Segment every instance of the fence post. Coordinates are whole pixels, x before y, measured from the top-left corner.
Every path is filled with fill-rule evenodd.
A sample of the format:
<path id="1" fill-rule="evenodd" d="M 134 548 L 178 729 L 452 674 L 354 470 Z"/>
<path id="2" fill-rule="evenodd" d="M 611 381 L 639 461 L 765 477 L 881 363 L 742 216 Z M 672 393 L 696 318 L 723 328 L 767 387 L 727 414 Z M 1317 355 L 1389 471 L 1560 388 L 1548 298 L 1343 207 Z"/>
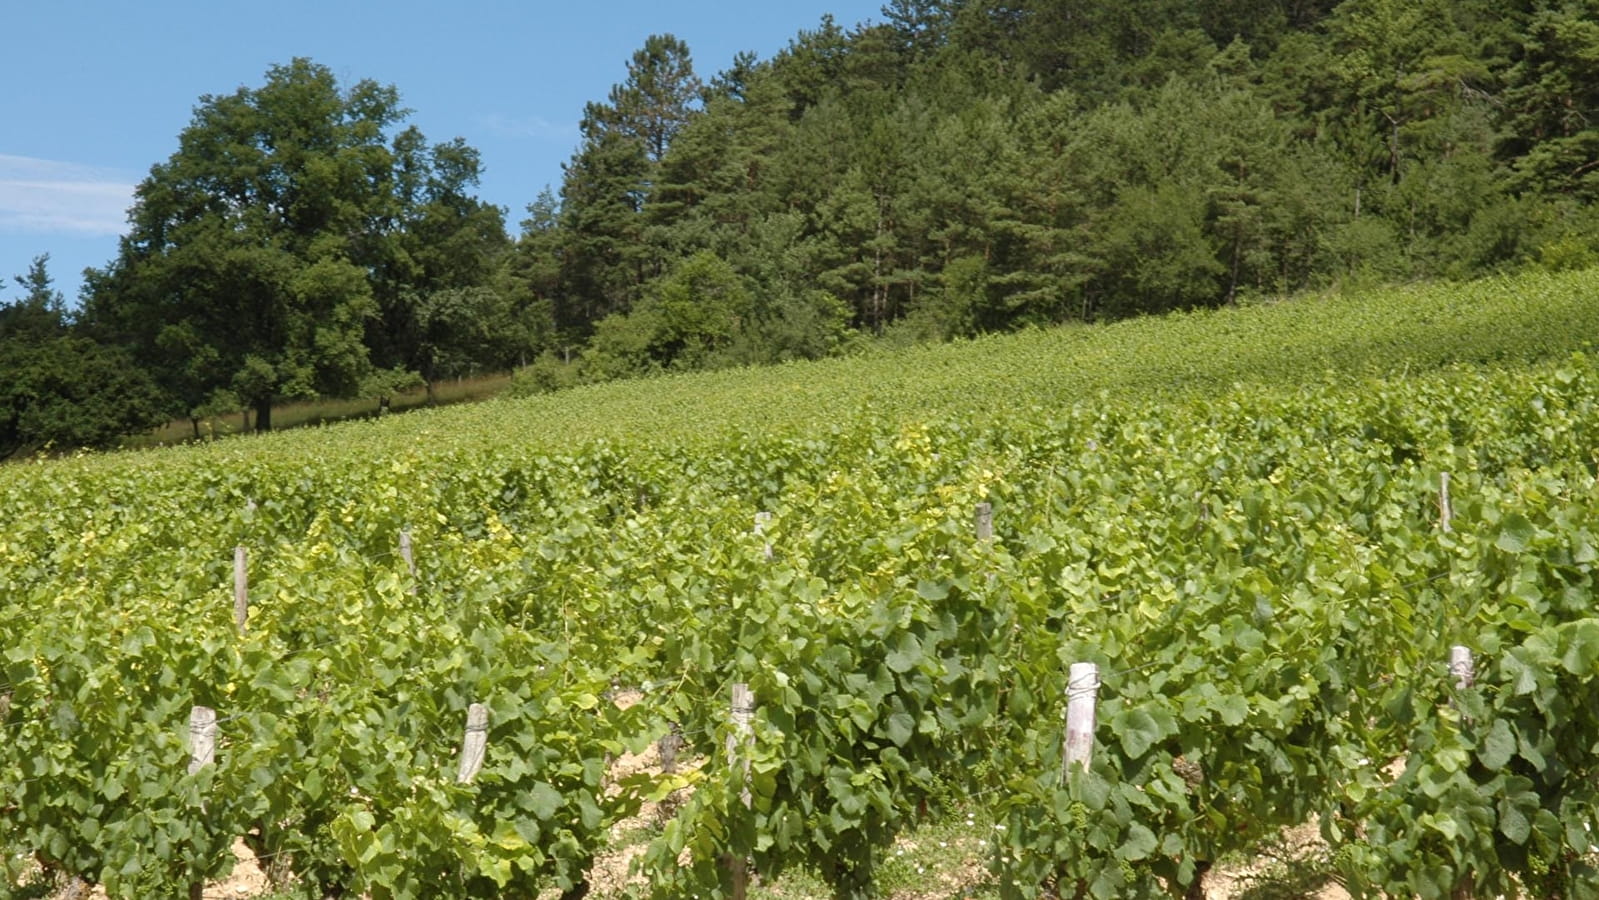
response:
<path id="1" fill-rule="evenodd" d="M 1070 665 L 1067 693 L 1067 723 L 1064 741 L 1062 769 L 1062 781 L 1066 780 L 1074 763 L 1080 763 L 1084 771 L 1090 766 L 1097 715 L 1097 694 L 1100 683 L 1097 665 L 1092 663 L 1074 663 Z"/>
<path id="2" fill-rule="evenodd" d="M 189 744 L 191 756 L 187 771 L 192 776 L 196 774 L 203 768 L 214 763 L 218 729 L 215 709 L 203 706 L 193 706 L 189 720 Z M 189 883 L 188 892 L 189 900 L 202 900 L 204 881 L 197 881 Z M 77 896 L 69 889 L 68 896 Z M 202 803 L 202 812 L 206 806 Z"/>
<path id="3" fill-rule="evenodd" d="M 754 697 L 747 683 L 732 684 L 730 715 L 734 730 L 728 735 L 726 746 L 730 767 L 742 767 L 743 785 L 740 799 L 747 810 L 752 806 L 752 799 L 749 782 L 751 764 L 747 748 L 753 736 L 751 725 L 754 709 Z M 748 888 L 747 859 L 740 853 L 732 853 L 727 861 L 732 879 L 732 900 L 745 900 Z"/>
<path id="4" fill-rule="evenodd" d="M 241 635 L 246 632 L 248 613 L 248 596 L 247 551 L 243 545 L 238 545 L 234 552 L 234 613 L 237 629 Z"/>
<path id="5" fill-rule="evenodd" d="M 1450 647 L 1449 672 L 1457 691 L 1465 691 L 1473 686 L 1475 676 L 1473 654 L 1469 648 L 1458 644 Z M 1469 875 L 1456 882 L 1450 893 L 1451 900 L 1473 900 L 1475 893 L 1473 883 Z M 1444 475 L 1444 492 L 1442 504 L 1447 504 L 1447 474 Z M 1443 520 L 1444 530 L 1448 531 L 1447 514 Z M 1467 722 L 1466 717 L 1462 714 L 1462 723 Z M 1457 708 L 1459 703 L 1452 702 Z"/>
<path id="6" fill-rule="evenodd" d="M 470 784 L 482 768 L 486 751 L 486 744 L 488 721 L 488 709 L 481 704 L 473 703 L 469 707 L 466 725 L 460 755 L 457 782 L 463 784 Z"/>
<path id="7" fill-rule="evenodd" d="M 975 527 L 976 537 L 979 542 L 991 542 L 993 538 L 993 520 L 992 505 L 988 502 L 981 502 L 976 505 L 975 512 Z"/>
<path id="8" fill-rule="evenodd" d="M 1465 691 L 1473 686 L 1475 677 L 1473 655 L 1471 650 L 1465 646 L 1455 645 L 1450 648 L 1449 672 L 1457 692 Z M 1469 718 L 1462 714 L 1462 724 L 1469 723 Z M 1451 704 L 1458 709 L 1459 705 L 1457 700 L 1451 700 Z"/>

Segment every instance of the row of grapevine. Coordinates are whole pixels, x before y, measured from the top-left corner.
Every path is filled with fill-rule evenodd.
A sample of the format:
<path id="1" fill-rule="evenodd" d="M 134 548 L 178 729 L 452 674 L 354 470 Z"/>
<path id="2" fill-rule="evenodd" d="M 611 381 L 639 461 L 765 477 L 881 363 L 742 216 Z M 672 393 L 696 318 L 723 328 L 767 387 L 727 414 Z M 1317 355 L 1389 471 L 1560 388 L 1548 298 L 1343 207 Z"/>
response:
<path id="1" fill-rule="evenodd" d="M 1316 814 L 1355 889 L 1441 896 L 1469 879 L 1486 892 L 1536 885 L 1541 896 L 1590 896 L 1599 726 L 1589 702 L 1599 678 L 1599 626 L 1593 617 L 1599 370 L 1579 358 L 1526 371 L 1472 372 L 1143 406 L 1107 400 L 973 424 L 861 414 L 826 431 L 773 430 L 645 444 L 600 441 L 566 450 L 493 441 L 418 445 L 410 438 L 315 459 L 250 448 L 30 466 L 4 472 L 0 545 L 0 861 L 12 886 L 45 870 L 101 883 L 115 896 L 173 895 L 228 871 L 238 836 L 274 865 L 284 891 L 392 896 L 531 896 L 547 886 L 577 892 L 611 825 L 666 790 L 689 784 L 693 795 L 641 858 L 653 892 L 666 897 L 728 890 L 724 856 L 748 857 L 764 877 L 798 866 L 819 872 L 839 896 L 869 896 L 882 851 L 948 795 L 980 797 L 1003 828 L 993 870 L 1006 893 L 1149 897 L 1188 890 L 1212 861 Z M 706 758 L 724 754 L 728 685 L 747 681 L 758 699 L 748 765 L 609 785 L 606 762 L 676 729 Z M 1103 672 L 1100 747 L 1089 770 L 1063 780 L 1060 751 L 1068 663 L 1096 661 Z M 490 709 L 489 759 L 472 785 L 453 778 L 461 725 L 472 702 Z M 189 775 L 182 726 L 192 705 L 214 707 L 225 722 L 215 764 Z M 251 617 L 242 636 L 232 621 L 232 548 L 249 547 Z M 1476 687 L 1453 692 L 1442 666 L 1455 643 L 1479 653 Z M 995 536 L 978 541 L 971 520 L 977 502 L 992 504 Z M 1452 527 L 1437 522 L 1441 474 L 1452 476 Z M 414 539 L 416 575 L 396 553 L 402 530 Z M 618 687 L 640 693 L 627 709 L 610 700 Z"/>

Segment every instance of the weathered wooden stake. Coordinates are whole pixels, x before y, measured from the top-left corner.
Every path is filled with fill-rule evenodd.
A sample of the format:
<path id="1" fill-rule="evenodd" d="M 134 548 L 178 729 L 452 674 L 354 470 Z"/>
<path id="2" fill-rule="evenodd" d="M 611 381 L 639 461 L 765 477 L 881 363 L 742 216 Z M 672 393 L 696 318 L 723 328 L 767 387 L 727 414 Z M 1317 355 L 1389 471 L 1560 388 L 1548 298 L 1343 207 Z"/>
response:
<path id="1" fill-rule="evenodd" d="M 1454 681 L 1454 685 L 1457 691 L 1464 691 L 1472 687 L 1474 683 L 1474 663 L 1472 651 L 1467 647 L 1456 645 L 1450 648 L 1449 672 Z M 1461 723 L 1466 725 L 1472 720 L 1462 713 Z M 1458 709 L 1458 702 L 1452 698 L 1450 705 Z"/>
<path id="2" fill-rule="evenodd" d="M 234 560 L 234 612 L 237 629 L 242 634 L 246 632 L 248 613 L 248 595 L 247 552 L 245 547 L 241 545 L 235 547 Z"/>
<path id="3" fill-rule="evenodd" d="M 187 772 L 191 775 L 196 774 L 201 768 L 214 762 L 217 733 L 217 716 L 214 709 L 203 706 L 194 706 L 191 710 L 189 730 L 191 757 Z"/>
<path id="4" fill-rule="evenodd" d="M 413 581 L 410 590 L 413 594 L 417 590 L 415 582 L 418 572 L 414 557 L 412 539 L 409 529 L 401 529 L 399 537 L 399 552 Z"/>
<path id="5" fill-rule="evenodd" d="M 1440 477 L 1439 514 L 1440 529 L 1446 534 L 1451 532 L 1452 508 L 1450 497 L 1450 477 L 1448 472 L 1441 472 Z"/>
<path id="6" fill-rule="evenodd" d="M 747 683 L 733 683 L 730 709 L 733 732 L 728 735 L 726 747 L 730 766 L 741 766 L 744 779 L 744 786 L 741 792 L 741 801 L 748 810 L 752 804 L 752 795 L 749 787 L 750 761 L 747 747 L 752 737 L 752 723 L 754 708 L 754 697 Z M 732 897 L 736 900 L 745 900 L 748 888 L 747 860 L 741 855 L 735 854 L 729 857 L 729 867 L 732 878 Z"/>
<path id="7" fill-rule="evenodd" d="M 773 513 L 766 511 L 755 512 L 753 532 L 756 536 L 764 536 L 766 525 L 770 523 Z M 769 561 L 773 558 L 773 550 L 770 542 L 765 542 L 763 552 L 764 558 Z"/>
<path id="8" fill-rule="evenodd" d="M 1450 652 L 1449 670 L 1450 674 L 1455 680 L 1455 686 L 1457 690 L 1466 690 L 1474 685 L 1474 661 L 1472 651 L 1467 647 L 1456 645 L 1451 647 Z"/>
<path id="9" fill-rule="evenodd" d="M 1070 665 L 1067 693 L 1067 723 L 1064 741 L 1062 772 L 1063 781 L 1069 774 L 1073 763 L 1080 763 L 1085 770 L 1090 766 L 1097 716 L 1097 692 L 1100 684 L 1097 664 L 1091 663 L 1074 663 Z"/>
<path id="10" fill-rule="evenodd" d="M 488 722 L 488 709 L 481 704 L 474 703 L 469 706 L 466 726 L 461 749 L 457 779 L 458 783 L 467 784 L 472 782 L 483 766 L 486 749 Z"/>
<path id="11" fill-rule="evenodd" d="M 1475 677 L 1473 655 L 1469 648 L 1455 644 L 1450 650 L 1449 672 L 1454 681 L 1457 690 L 1462 691 L 1472 687 Z M 1454 884 L 1450 892 L 1450 900 L 1475 900 L 1475 888 L 1471 875 L 1467 874 Z M 1445 474 L 1444 488 L 1447 492 L 1447 473 Z M 1448 502 L 1446 492 L 1442 502 Z M 1447 530 L 1447 518 L 1444 529 Z M 1463 715 L 1462 720 L 1467 721 Z"/>
<path id="12" fill-rule="evenodd" d="M 975 514 L 975 528 L 977 541 L 990 543 L 993 539 L 993 520 L 992 505 L 986 501 L 976 505 Z"/>
<path id="13" fill-rule="evenodd" d="M 193 706 L 191 710 L 189 725 L 189 742 L 191 757 L 188 767 L 188 774 L 195 775 L 203 768 L 214 763 L 217 734 L 217 716 L 214 709 L 203 706 Z M 204 881 L 189 883 L 188 892 L 189 900 L 202 900 Z M 66 896 L 87 896 L 78 894 L 69 889 Z"/>

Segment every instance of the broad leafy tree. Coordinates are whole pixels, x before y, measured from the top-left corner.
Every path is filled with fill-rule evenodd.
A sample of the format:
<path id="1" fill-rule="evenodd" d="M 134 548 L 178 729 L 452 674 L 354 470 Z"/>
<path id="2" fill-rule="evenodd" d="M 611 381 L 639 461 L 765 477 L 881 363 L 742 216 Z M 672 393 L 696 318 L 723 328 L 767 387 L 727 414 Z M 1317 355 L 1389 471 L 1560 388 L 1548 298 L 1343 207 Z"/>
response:
<path id="1" fill-rule="evenodd" d="M 272 403 L 286 398 L 355 394 L 372 368 L 367 333 L 410 286 L 433 290 L 434 284 L 412 284 L 429 266 L 418 258 L 436 238 L 424 230 L 437 216 L 471 219 L 466 231 L 494 231 L 481 209 L 450 210 L 475 178 L 475 156 L 460 144 L 429 148 L 414 127 L 392 134 L 407 116 L 395 88 L 367 80 L 341 88 L 330 70 L 303 58 L 270 69 L 262 86 L 202 98 L 173 155 L 140 183 L 116 260 L 88 277 L 87 319 L 100 335 L 126 343 L 158 378 L 178 413 L 188 413 L 229 394 L 255 410 L 258 429 L 270 428 Z M 403 346 L 389 354 L 408 363 Z"/>

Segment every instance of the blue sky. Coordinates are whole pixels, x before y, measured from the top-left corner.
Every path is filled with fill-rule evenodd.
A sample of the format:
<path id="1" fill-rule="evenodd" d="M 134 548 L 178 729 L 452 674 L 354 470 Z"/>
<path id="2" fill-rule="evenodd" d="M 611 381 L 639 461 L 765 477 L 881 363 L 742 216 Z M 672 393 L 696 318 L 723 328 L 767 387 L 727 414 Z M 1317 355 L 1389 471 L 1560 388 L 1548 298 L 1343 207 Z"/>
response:
<path id="1" fill-rule="evenodd" d="M 366 78 L 396 85 L 416 124 L 434 142 L 460 136 L 482 153 L 485 171 L 478 196 L 504 208 L 513 233 L 527 206 L 546 185 L 556 188 L 578 139 L 576 124 L 586 101 L 602 99 L 625 74 L 625 62 L 650 33 L 670 33 L 688 42 L 700 77 L 710 78 L 743 49 L 767 58 L 830 12 L 843 27 L 880 18 L 881 0 L 796 0 L 786 3 L 728 0 L 593 0 L 559 3 L 458 0 L 450 3 L 277 0 L 247 4 L 224 0 L 43 0 L 0 0 L 0 250 L 0 301 L 19 295 L 11 276 L 23 274 L 34 257 L 47 252 L 57 288 L 75 301 L 83 267 L 103 265 L 114 257 L 134 184 L 173 152 L 200 96 L 260 85 L 269 66 L 303 55 L 329 67 L 345 85 Z"/>

